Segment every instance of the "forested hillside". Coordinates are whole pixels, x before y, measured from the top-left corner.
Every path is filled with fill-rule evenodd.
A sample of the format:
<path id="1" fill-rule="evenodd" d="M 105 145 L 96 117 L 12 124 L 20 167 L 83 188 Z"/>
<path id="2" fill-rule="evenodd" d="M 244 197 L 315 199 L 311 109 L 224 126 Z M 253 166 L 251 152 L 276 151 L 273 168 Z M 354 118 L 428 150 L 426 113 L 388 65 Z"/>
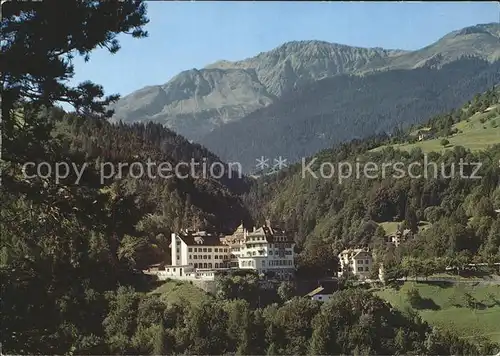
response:
<path id="1" fill-rule="evenodd" d="M 446 65 L 440 69 L 424 68 L 409 70 L 395 70 L 362 77 L 354 76 L 341 76 L 322 80 L 283 96 L 280 100 L 269 106 L 254 112 L 237 122 L 225 125 L 202 138 L 200 142 L 228 162 L 239 161 L 249 173 L 255 170 L 256 159 L 262 156 L 273 159 L 279 156 L 287 158 L 289 162 L 294 162 L 336 144 L 356 138 L 362 138 L 378 133 L 392 133 L 395 128 L 406 128 L 413 124 L 421 123 L 431 116 L 456 108 L 479 92 L 482 92 L 500 82 L 500 61 L 492 64 L 482 60 L 465 58 Z"/>
<path id="2" fill-rule="evenodd" d="M 416 139 L 412 130 L 390 137 L 382 135 L 363 140 L 356 140 L 319 153 L 307 160 L 307 165 L 313 158 L 312 170 L 317 177 L 309 173 L 302 164 L 297 164 L 284 171 L 258 180 L 252 190 L 245 198 L 251 212 L 258 212 L 255 218 L 260 221 L 266 216 L 285 221 L 289 227 L 298 231 L 299 244 L 304 247 L 303 256 L 313 258 L 318 252 L 327 250 L 333 255 L 345 247 L 370 246 L 378 251 L 380 258 L 389 256 L 400 262 L 405 255 L 425 259 L 464 256 L 485 261 L 500 260 L 500 214 L 494 211 L 500 208 L 500 136 L 488 150 L 473 152 L 469 149 L 456 145 L 452 148 L 426 154 L 418 146 L 409 151 L 395 149 L 392 145 Z M 491 89 L 467 103 L 461 108 L 433 118 L 420 128 L 425 127 L 443 140 L 457 134 L 453 128 L 455 123 L 462 122 L 466 123 L 472 115 L 493 107 L 484 121 L 484 131 L 488 130 L 500 116 L 498 109 L 500 95 L 498 89 Z M 388 234 L 383 228 L 389 224 L 400 224 L 402 229 L 410 229 L 414 236 L 398 247 L 386 247 L 384 240 Z M 332 163 L 336 169 L 339 162 L 350 162 L 354 168 L 358 161 L 361 165 L 359 178 L 354 175 L 339 182 L 339 171 L 330 177 L 331 170 L 327 167 L 325 175 L 321 176 L 320 167 L 323 162 Z M 369 162 L 376 165 L 389 164 L 384 178 L 381 168 L 374 177 L 364 176 L 362 167 Z M 402 167 L 408 167 L 414 162 L 420 162 L 420 166 L 412 168 L 413 179 L 408 175 L 397 175 L 393 165 L 399 161 Z M 471 178 L 475 165 L 463 166 L 463 178 L 458 167 L 461 161 L 465 163 L 481 163 L 475 175 L 478 179 Z M 436 176 L 431 171 L 425 176 L 424 159 L 437 164 Z M 450 175 L 451 169 L 456 173 L 454 177 Z"/>

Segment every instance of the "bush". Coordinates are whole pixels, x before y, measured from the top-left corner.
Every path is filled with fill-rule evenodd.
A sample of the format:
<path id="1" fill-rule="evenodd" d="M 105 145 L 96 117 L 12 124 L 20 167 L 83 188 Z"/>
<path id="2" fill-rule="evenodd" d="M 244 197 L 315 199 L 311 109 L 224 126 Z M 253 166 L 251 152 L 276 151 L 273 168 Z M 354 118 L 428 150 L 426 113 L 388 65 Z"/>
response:
<path id="1" fill-rule="evenodd" d="M 414 307 L 415 307 L 419 305 L 422 299 L 422 298 L 419 292 L 416 288 L 412 288 L 407 291 L 407 299 L 410 305 Z"/>
<path id="2" fill-rule="evenodd" d="M 443 147 L 445 147 L 450 144 L 450 141 L 446 139 L 442 139 L 440 143 Z"/>

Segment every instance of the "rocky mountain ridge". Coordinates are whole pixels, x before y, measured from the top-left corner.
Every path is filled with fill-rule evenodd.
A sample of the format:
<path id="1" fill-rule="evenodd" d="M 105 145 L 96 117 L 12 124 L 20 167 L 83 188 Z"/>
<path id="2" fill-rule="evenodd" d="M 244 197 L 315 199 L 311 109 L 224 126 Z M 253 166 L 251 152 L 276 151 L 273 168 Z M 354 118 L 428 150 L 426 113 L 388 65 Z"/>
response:
<path id="1" fill-rule="evenodd" d="M 363 48 L 319 41 L 296 41 L 288 42 L 270 51 L 261 53 L 251 58 L 235 62 L 219 61 L 200 69 L 193 69 L 182 72 L 163 85 L 145 87 L 124 97 L 111 107 L 115 110 L 114 121 L 121 120 L 125 122 L 158 122 L 193 140 L 198 140 L 215 129 L 228 123 L 237 121 L 257 110 L 271 104 L 287 93 L 319 80 L 345 74 L 360 75 L 397 69 L 412 69 L 424 67 L 437 68 L 465 57 L 472 57 L 492 62 L 500 58 L 500 24 L 493 23 L 473 26 L 449 33 L 433 44 L 415 51 L 390 50 L 379 48 Z"/>

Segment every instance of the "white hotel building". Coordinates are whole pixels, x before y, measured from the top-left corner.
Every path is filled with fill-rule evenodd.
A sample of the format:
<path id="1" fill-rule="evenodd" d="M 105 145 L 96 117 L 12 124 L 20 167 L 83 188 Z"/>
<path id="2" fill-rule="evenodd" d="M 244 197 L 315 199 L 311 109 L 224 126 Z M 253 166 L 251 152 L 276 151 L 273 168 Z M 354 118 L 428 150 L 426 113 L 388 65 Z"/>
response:
<path id="1" fill-rule="evenodd" d="M 201 231 L 191 232 L 186 231 L 180 234 L 172 233 L 171 256 L 172 262 L 171 266 L 167 266 L 161 274 L 165 278 L 187 279 L 201 277 L 212 278 L 216 270 L 233 269 L 247 269 L 267 274 L 279 279 L 290 279 L 293 275 L 295 270 L 294 257 L 294 241 L 284 230 L 272 227 L 268 223 L 264 226 L 250 231 L 240 225 L 232 235 L 222 236 Z"/>

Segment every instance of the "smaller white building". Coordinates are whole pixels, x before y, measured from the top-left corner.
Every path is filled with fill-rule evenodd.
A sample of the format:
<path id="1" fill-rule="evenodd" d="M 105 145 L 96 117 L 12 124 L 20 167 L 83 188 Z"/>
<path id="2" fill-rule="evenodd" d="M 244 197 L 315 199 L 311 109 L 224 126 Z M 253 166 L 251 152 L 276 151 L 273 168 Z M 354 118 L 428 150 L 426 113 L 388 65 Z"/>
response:
<path id="1" fill-rule="evenodd" d="M 339 261 L 339 267 L 338 276 L 349 275 L 357 276 L 361 280 L 369 279 L 373 262 L 372 253 L 367 249 L 359 249 L 348 249 L 344 250 L 338 255 Z"/>
<path id="2" fill-rule="evenodd" d="M 335 290 L 336 290 L 335 286 L 330 284 L 326 284 L 318 287 L 306 295 L 306 297 L 316 301 L 325 302 L 329 300 L 332 296 Z"/>

